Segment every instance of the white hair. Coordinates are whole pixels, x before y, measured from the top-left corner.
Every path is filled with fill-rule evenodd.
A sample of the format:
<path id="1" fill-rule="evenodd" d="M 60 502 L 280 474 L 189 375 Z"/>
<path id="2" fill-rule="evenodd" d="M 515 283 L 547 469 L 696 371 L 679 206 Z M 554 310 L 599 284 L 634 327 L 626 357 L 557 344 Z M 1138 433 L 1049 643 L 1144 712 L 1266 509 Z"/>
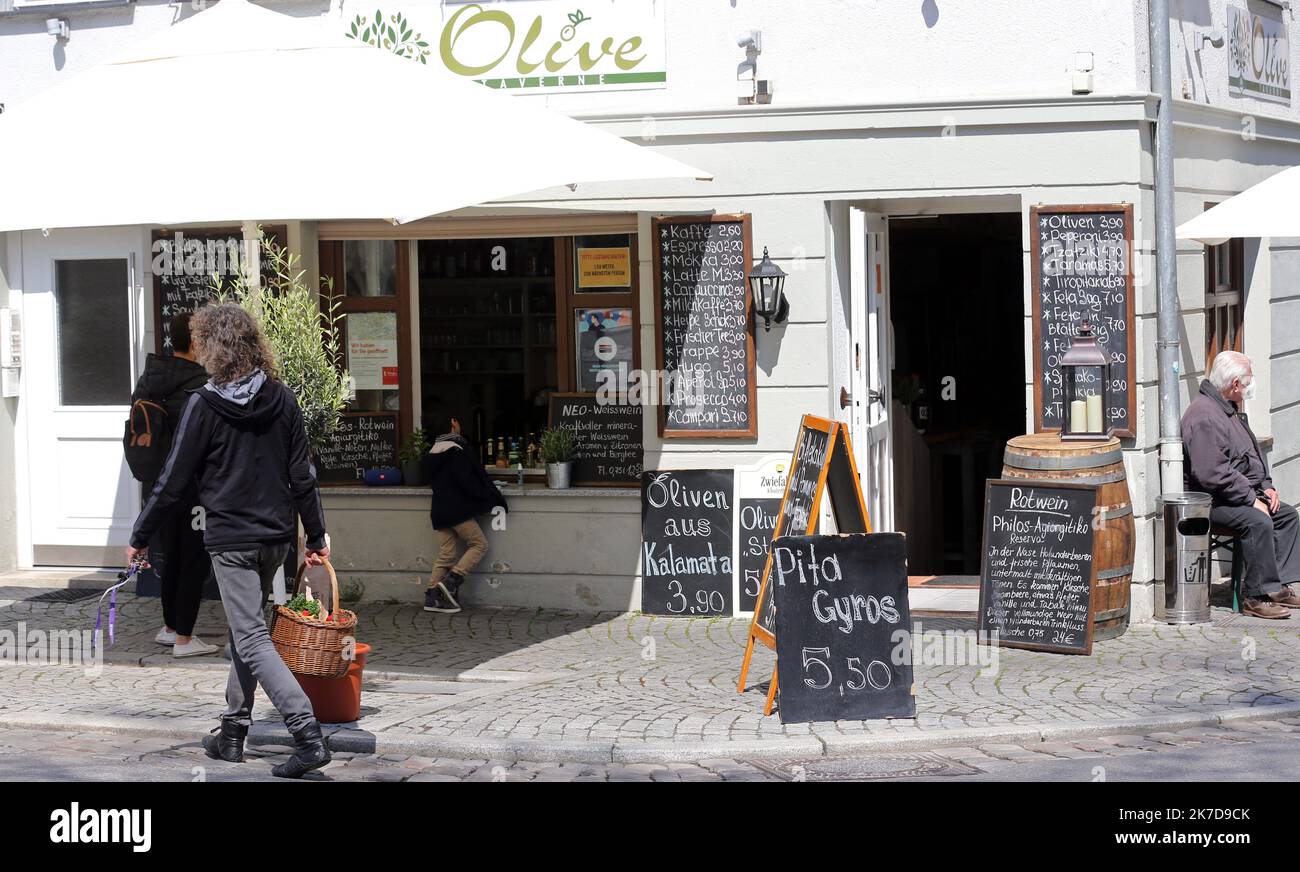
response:
<path id="1" fill-rule="evenodd" d="M 1222 393 L 1230 389 L 1234 380 L 1245 381 L 1246 377 L 1252 366 L 1250 359 L 1244 354 L 1233 351 L 1222 351 L 1216 355 L 1208 378 L 1214 387 Z"/>

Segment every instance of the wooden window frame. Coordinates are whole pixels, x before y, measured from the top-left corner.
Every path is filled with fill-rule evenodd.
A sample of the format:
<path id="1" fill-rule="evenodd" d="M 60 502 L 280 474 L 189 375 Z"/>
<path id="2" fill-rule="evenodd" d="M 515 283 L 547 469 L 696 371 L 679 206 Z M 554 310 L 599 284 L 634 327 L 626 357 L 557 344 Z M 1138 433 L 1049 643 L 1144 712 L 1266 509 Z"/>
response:
<path id="1" fill-rule="evenodd" d="M 1225 350 L 1242 352 L 1244 348 L 1244 311 L 1246 295 L 1244 277 L 1244 239 L 1233 238 L 1217 246 L 1205 246 L 1205 296 L 1206 370 L 1208 374 L 1218 353 Z M 1226 251 L 1227 262 L 1226 275 L 1219 268 L 1220 251 Z M 1208 208 L 1215 204 L 1206 204 Z"/>
<path id="2" fill-rule="evenodd" d="M 323 241 L 319 244 L 320 272 L 322 279 L 334 279 L 334 298 L 339 304 L 338 312 L 343 315 L 370 312 L 392 312 L 397 316 L 399 381 L 398 448 L 413 430 L 412 388 L 413 364 L 410 308 L 412 277 L 410 273 L 409 249 L 410 241 L 396 238 L 397 278 L 397 292 L 395 296 L 372 297 L 345 296 L 342 284 L 345 240 Z M 345 317 L 340 324 L 340 364 L 346 368 L 347 356 L 347 326 Z M 327 305 L 327 299 L 322 290 L 322 309 Z"/>
<path id="3" fill-rule="evenodd" d="M 621 232 L 614 233 L 580 234 L 555 237 L 557 282 L 556 288 L 557 318 L 563 313 L 567 322 L 563 325 L 557 324 L 557 365 L 565 360 L 564 371 L 557 374 L 560 392 L 578 392 L 577 330 L 574 315 L 578 308 L 628 308 L 632 311 L 633 341 L 631 369 L 636 370 L 641 366 L 640 287 L 639 279 L 638 240 L 636 232 L 627 233 L 630 249 L 631 281 L 630 288 L 598 291 L 579 291 L 576 286 L 575 270 L 576 262 L 576 240 L 579 235 L 625 235 Z"/>

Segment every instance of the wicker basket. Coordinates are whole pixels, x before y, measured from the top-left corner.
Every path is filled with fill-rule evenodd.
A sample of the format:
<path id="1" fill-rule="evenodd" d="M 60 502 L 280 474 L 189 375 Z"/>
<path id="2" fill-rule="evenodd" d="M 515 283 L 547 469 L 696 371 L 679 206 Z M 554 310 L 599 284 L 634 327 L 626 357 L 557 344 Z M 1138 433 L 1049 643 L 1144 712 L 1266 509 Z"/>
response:
<path id="1" fill-rule="evenodd" d="M 335 620 L 323 621 L 303 616 L 282 605 L 276 607 L 271 634 L 272 641 L 277 651 L 292 672 L 299 675 L 326 678 L 343 678 L 347 673 L 352 660 L 344 659 L 344 651 L 355 643 L 354 634 L 357 619 L 354 612 L 339 609 L 339 590 L 335 573 L 327 559 L 323 564 L 328 573 L 332 590 L 332 607 L 330 611 Z M 294 590 L 295 595 L 303 584 L 307 565 L 305 561 L 297 572 Z"/>

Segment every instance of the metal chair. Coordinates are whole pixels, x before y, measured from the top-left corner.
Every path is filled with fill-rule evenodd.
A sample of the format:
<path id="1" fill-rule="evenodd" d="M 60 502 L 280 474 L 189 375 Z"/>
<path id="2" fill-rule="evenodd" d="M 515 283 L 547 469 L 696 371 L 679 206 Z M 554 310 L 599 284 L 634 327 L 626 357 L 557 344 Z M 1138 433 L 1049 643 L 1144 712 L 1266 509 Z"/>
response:
<path id="1" fill-rule="evenodd" d="M 1235 613 L 1241 613 L 1240 588 L 1244 576 L 1245 566 L 1244 555 L 1240 540 L 1240 533 L 1235 529 L 1226 525 L 1217 524 L 1212 527 L 1210 544 L 1211 552 L 1220 548 L 1227 550 L 1231 555 L 1232 609 Z"/>

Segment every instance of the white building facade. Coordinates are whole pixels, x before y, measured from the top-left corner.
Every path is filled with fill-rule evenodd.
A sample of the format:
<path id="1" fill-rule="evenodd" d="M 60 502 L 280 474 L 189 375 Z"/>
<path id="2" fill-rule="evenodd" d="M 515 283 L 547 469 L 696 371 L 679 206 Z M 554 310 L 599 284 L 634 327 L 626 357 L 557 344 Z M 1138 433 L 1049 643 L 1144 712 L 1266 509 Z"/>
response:
<path id="1" fill-rule="evenodd" d="M 640 366 L 652 369 L 656 352 L 652 220 L 665 215 L 749 215 L 755 253 L 765 248 L 788 274 L 789 322 L 756 335 L 757 434 L 754 438 L 663 440 L 650 413 L 642 429 L 646 470 L 751 466 L 791 448 L 802 413 L 848 421 L 875 526 L 909 533 L 914 574 L 971 574 L 969 494 L 997 472 L 1005 439 L 1034 430 L 1030 208 L 1041 204 L 1132 204 L 1135 256 L 1136 434 L 1122 443 L 1137 526 L 1132 619 L 1151 616 L 1152 522 L 1159 486 L 1152 124 L 1146 3 L 1114 0 L 887 3 L 751 0 L 590 0 L 580 6 L 544 0 L 475 4 L 386 0 L 382 15 L 405 17 L 398 41 L 431 64 L 452 62 L 466 73 L 716 174 L 713 182 L 599 184 L 546 192 L 397 228 L 358 222 L 297 222 L 290 216 L 246 216 L 285 227 L 287 242 L 316 273 L 364 241 L 389 245 L 400 260 L 397 318 L 409 320 L 401 428 L 432 424 L 438 336 L 464 327 L 429 304 L 429 265 L 462 240 L 630 238 L 637 277 L 624 304 L 636 313 Z M 119 454 L 126 392 L 158 340 L 150 245 L 156 226 L 12 232 L 0 238 L 0 294 L 22 318 L 22 364 L 15 396 L 1 401 L 0 567 L 113 566 L 140 499 Z M 1300 107 L 1290 93 L 1292 11 L 1265 0 L 1174 1 L 1172 7 L 1178 221 L 1300 161 Z M 1253 358 L 1260 391 L 1248 410 L 1285 501 L 1300 500 L 1300 241 L 1265 238 L 1215 250 L 1186 242 L 1178 248 L 1183 404 L 1194 394 L 1214 348 L 1239 347 Z M 512 488 L 509 528 L 495 532 L 471 602 L 609 611 L 640 607 L 640 497 L 633 487 L 552 492 Z M 189 4 L 130 0 L 78 3 L 0 0 L 0 103 L 14 105 L 195 12 Z M 325 495 L 339 572 L 374 597 L 415 597 L 433 555 L 426 492 L 342 486 Z M 219 143 L 168 126 L 168 107 L 140 106 L 141 147 L 159 149 L 160 167 L 199 164 Z M 282 0 L 266 7 L 365 31 L 374 8 L 337 0 Z M 298 134 L 268 149 L 269 170 L 299 147 L 328 147 L 328 124 L 347 120 L 294 118 L 291 93 L 280 92 Z M 60 280 L 94 297 L 97 343 L 71 348 L 65 338 L 87 328 L 59 306 Z M 69 403 L 60 379 L 107 361 L 118 368 L 100 395 Z M 52 171 L 7 141 L 5 172 Z M 560 358 L 555 388 L 573 387 Z M 528 160 L 527 131 L 520 131 L 519 160 Z M 557 265 L 578 244 L 559 242 Z M 885 402 L 859 402 L 874 389 Z"/>

